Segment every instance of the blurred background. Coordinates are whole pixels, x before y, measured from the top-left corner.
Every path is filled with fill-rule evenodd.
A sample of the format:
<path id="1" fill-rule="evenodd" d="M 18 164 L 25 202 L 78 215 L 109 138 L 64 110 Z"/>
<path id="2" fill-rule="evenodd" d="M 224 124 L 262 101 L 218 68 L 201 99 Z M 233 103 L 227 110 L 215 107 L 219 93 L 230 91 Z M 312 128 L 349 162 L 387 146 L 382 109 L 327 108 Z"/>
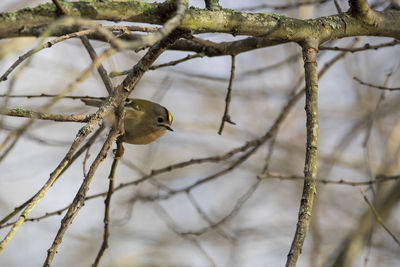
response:
<path id="1" fill-rule="evenodd" d="M 137 185 L 126 186 L 114 193 L 112 201 L 109 245 L 99 266 L 283 266 L 295 232 L 303 181 L 294 177 L 303 175 L 306 134 L 303 96 L 280 125 L 276 135 L 262 145 L 241 164 L 236 163 L 248 150 L 225 160 L 196 164 L 162 173 Z M 125 154 L 116 174 L 116 185 L 136 180 L 156 169 L 193 159 L 223 155 L 265 135 L 280 114 L 288 99 L 304 86 L 301 50 L 297 44 L 284 44 L 239 54 L 236 58 L 236 68 L 229 114 L 236 125 L 226 124 L 221 136 L 217 134 L 224 110 L 231 65 L 231 56 L 196 58 L 180 64 L 147 72 L 130 97 L 150 99 L 167 107 L 174 117 L 173 130 L 150 145 L 125 145 Z M 398 175 L 400 168 L 400 92 L 384 91 L 359 84 L 353 77 L 368 83 L 390 87 L 400 87 L 399 69 L 400 49 L 399 45 L 345 54 L 321 78 L 319 84 L 319 101 L 320 119 L 318 178 L 322 180 L 356 182 L 369 181 L 379 174 Z M 400 266 L 400 248 L 377 222 L 360 192 L 361 186 L 391 229 L 399 237 L 400 229 L 399 180 L 371 185 L 354 186 L 347 184 L 319 183 L 310 228 L 298 266 L 333 266 L 345 251 L 350 252 L 351 266 Z M 37 192 L 64 156 L 82 124 L 38 120 L 29 128 L 6 158 L 0 164 L 0 214 L 1 219 Z M 0 94 L 23 95 L 57 94 L 75 80 L 92 62 L 79 40 L 71 39 L 43 50 L 13 72 L 8 81 L 0 83 Z M 93 263 L 103 237 L 104 196 L 87 200 L 68 230 L 53 262 L 53 266 L 87 266 Z M 0 257 L 0 266 L 41 266 L 60 224 L 63 214 L 23 224 Z M 66 171 L 32 212 L 32 218 L 67 207 L 74 197 L 90 165 L 105 139 L 105 131 L 89 150 L 87 161 L 84 154 Z M 222 7 L 251 12 L 277 13 L 300 18 L 314 18 L 338 13 L 333 1 L 316 1 L 322 3 L 292 8 L 272 8 L 298 2 L 294 1 L 221 1 Z M 38 45 L 35 37 L 0 40 L 1 75 L 22 54 Z M 108 71 L 120 71 L 131 68 L 146 52 L 123 51 L 103 62 Z M 107 92 L 97 72 L 93 71 L 91 76 L 77 87 L 71 95 L 84 96 L 106 96 Z M 96 173 L 87 195 L 107 192 L 108 176 L 113 157 L 111 150 Z M 51 113 L 68 114 L 94 113 L 97 109 L 85 106 L 80 100 L 63 99 L 52 108 Z M 375 45 L 393 41 L 388 38 L 344 38 L 323 46 L 362 47 L 366 44 Z M 48 98 L 9 98 L 8 108 L 39 109 Z M 27 119 L 2 116 L 0 137 L 3 141 L 10 130 L 22 125 Z M 2 12 L 35 6 L 48 1 L 6 1 L 0 3 Z M 215 33 L 195 36 L 217 42 L 238 40 L 245 37 Z M 321 49 L 318 59 L 319 70 L 342 52 Z M 167 51 L 156 61 L 160 64 L 185 57 L 191 52 Z M 186 192 L 170 193 L 195 183 L 222 171 L 224 173 Z M 393 1 L 370 1 L 380 11 Z M 92 41 L 99 55 L 109 44 Z M 189 1 L 190 5 L 203 8 L 204 1 Z M 337 1 L 344 12 L 348 9 L 347 1 Z M 113 84 L 118 85 L 124 77 L 113 78 Z M 0 229 L 2 238 L 9 231 L 7 227 Z"/>

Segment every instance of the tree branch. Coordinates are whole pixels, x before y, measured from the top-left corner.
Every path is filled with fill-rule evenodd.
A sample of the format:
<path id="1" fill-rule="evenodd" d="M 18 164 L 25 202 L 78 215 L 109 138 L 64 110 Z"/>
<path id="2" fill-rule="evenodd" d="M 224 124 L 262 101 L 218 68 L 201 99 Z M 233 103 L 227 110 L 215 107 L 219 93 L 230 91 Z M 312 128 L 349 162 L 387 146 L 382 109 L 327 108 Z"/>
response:
<path id="1" fill-rule="evenodd" d="M 121 139 L 117 139 L 117 146 L 114 158 L 108 179 L 109 179 L 109 186 L 106 197 L 105 202 L 104 200 L 105 205 L 104 220 L 104 224 L 103 241 L 98 253 L 92 266 L 93 267 L 97 267 L 105 251 L 108 247 L 108 240 L 110 233 L 109 227 L 110 215 L 110 206 L 112 194 L 114 193 L 115 173 L 119 162 L 123 155 L 124 151 L 123 145 Z"/>
<path id="2" fill-rule="evenodd" d="M 219 4 L 219 0 L 205 0 L 205 4 L 207 9 L 213 11 L 221 10 L 221 6 Z"/>
<path id="3" fill-rule="evenodd" d="M 384 221 L 374 206 L 369 200 L 362 189 L 361 187 L 360 190 L 360 191 L 363 196 L 364 199 L 368 205 L 375 216 L 377 221 L 385 230 L 400 247 L 400 240 L 387 226 L 384 222 Z"/>
<path id="4" fill-rule="evenodd" d="M 353 77 L 353 79 L 360 83 L 362 85 L 363 85 L 375 88 L 381 90 L 393 91 L 397 91 L 400 90 L 400 87 L 389 87 L 378 85 L 376 85 L 364 82 L 358 78 L 357 77 Z"/>
<path id="5" fill-rule="evenodd" d="M 66 214 L 62 220 L 61 225 L 53 242 L 51 246 L 47 252 L 47 256 L 43 265 L 44 267 L 49 267 L 53 259 L 59 245 L 62 241 L 63 236 L 84 203 L 86 194 L 89 188 L 89 185 L 99 165 L 104 159 L 114 140 L 121 134 L 119 130 L 121 126 L 123 121 L 121 117 L 116 116 L 118 119 L 118 127 L 112 128 L 110 131 L 108 136 L 96 158 L 93 162 L 88 173 L 85 178 L 80 187 L 75 197 Z"/>
<path id="6" fill-rule="evenodd" d="M 303 245 L 308 229 L 311 218 L 313 202 L 316 189 L 317 160 L 318 150 L 318 71 L 316 59 L 317 59 L 318 44 L 314 41 L 308 43 L 303 46 L 303 55 L 305 72 L 306 88 L 306 103 L 305 107 L 307 119 L 307 137 L 306 152 L 304 172 L 304 177 L 305 177 L 298 218 L 296 232 L 287 258 L 286 267 L 292 267 L 296 266 L 297 260 L 302 250 Z"/>
<path id="7" fill-rule="evenodd" d="M 179 32 L 175 31 L 156 45 L 150 48 L 149 50 L 133 68 L 132 71 L 115 90 L 115 97 L 108 97 L 104 104 L 100 108 L 102 111 L 103 106 L 109 104 L 113 104 L 114 108 L 118 108 L 119 115 L 123 111 L 119 111 L 123 106 L 125 100 L 131 92 L 137 83 L 155 60 L 157 59 L 160 54 L 166 50 L 168 46 L 172 44 L 175 40 L 179 38 Z M 64 217 L 58 232 L 51 247 L 49 248 L 47 257 L 43 266 L 50 266 L 51 263 L 59 245 L 60 244 L 67 229 L 76 215 L 79 211 L 85 199 L 89 184 L 98 166 L 103 159 L 105 155 L 104 153 L 110 148 L 112 142 L 119 134 L 117 130 L 122 129 L 122 124 L 120 124 L 118 129 L 112 129 L 109 134 L 108 138 L 104 144 L 102 150 L 101 150 L 93 163 L 72 204 L 69 208 L 67 213 Z M 124 121 L 121 118 L 121 123 Z"/>
<path id="8" fill-rule="evenodd" d="M 357 18 L 361 21 L 371 25 L 376 25 L 379 23 L 380 17 L 376 11 L 372 10 L 367 1 L 368 0 L 349 0 L 349 5 L 350 7 L 349 14 Z"/>
<path id="9" fill-rule="evenodd" d="M 10 116 L 28 118 L 45 120 L 49 120 L 61 122 L 88 122 L 91 117 L 91 115 L 79 115 L 81 114 L 75 115 L 53 114 L 33 111 L 19 108 L 15 108 L 13 109 L 0 109 L 0 114 Z"/>
<path id="10" fill-rule="evenodd" d="M 224 127 L 225 122 L 235 125 L 235 124 L 231 119 L 229 112 L 229 108 L 231 100 L 231 98 L 232 86 L 235 74 L 235 57 L 233 54 L 231 57 L 232 62 L 231 63 L 231 69 L 229 83 L 225 100 L 225 105 L 224 114 L 223 114 L 219 130 L 218 129 L 218 134 L 221 135 Z"/>
<path id="11" fill-rule="evenodd" d="M 192 8 L 187 11 L 184 17 L 180 16 L 176 19 L 183 19 L 180 28 L 188 30 L 194 33 L 217 32 L 237 35 L 268 36 L 268 39 L 283 42 L 303 42 L 311 36 L 318 36 L 320 43 L 338 38 L 363 35 L 376 36 L 382 36 L 398 38 L 400 33 L 400 11 L 390 11 L 380 12 L 364 8 L 364 1 L 351 1 L 351 8 L 349 12 L 307 20 L 302 20 L 279 15 L 270 15 L 258 13 L 248 13 L 229 10 L 214 11 Z M 156 24 L 161 24 L 165 23 L 166 14 L 170 14 L 172 9 L 170 5 L 166 5 L 155 3 L 144 3 L 140 1 L 123 1 L 119 2 L 107 1 L 86 2 L 70 2 L 67 8 L 71 16 L 99 20 L 142 22 Z M 17 36 L 22 36 L 33 29 L 53 22 L 57 17 L 55 5 L 44 4 L 28 10 L 24 9 L 11 13 L 0 13 L 0 38 L 5 38 Z"/>

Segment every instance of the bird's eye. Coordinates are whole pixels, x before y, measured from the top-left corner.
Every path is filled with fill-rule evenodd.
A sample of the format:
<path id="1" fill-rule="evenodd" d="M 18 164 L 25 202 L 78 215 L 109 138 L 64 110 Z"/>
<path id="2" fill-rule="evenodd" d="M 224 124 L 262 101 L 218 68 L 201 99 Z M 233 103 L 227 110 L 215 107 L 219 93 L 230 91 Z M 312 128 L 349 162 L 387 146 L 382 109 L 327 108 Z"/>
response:
<path id="1" fill-rule="evenodd" d="M 165 120 L 161 117 L 158 117 L 157 119 L 158 123 L 163 123 L 164 121 Z"/>

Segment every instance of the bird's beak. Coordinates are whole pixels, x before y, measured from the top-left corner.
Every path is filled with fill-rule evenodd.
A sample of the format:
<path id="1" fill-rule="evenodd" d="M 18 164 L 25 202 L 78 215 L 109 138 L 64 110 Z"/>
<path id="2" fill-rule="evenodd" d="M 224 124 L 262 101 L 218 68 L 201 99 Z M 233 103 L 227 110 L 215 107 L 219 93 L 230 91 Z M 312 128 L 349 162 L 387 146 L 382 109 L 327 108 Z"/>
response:
<path id="1" fill-rule="evenodd" d="M 165 128 L 170 131 L 174 131 L 171 127 L 165 124 L 159 124 L 159 126 L 161 126 Z"/>

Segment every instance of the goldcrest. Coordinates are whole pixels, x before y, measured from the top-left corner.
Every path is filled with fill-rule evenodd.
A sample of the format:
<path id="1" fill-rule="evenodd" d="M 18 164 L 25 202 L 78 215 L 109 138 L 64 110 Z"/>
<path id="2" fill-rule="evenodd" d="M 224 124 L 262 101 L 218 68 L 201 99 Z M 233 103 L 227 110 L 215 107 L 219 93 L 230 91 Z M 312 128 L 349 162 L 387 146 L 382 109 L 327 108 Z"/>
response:
<path id="1" fill-rule="evenodd" d="M 156 103 L 142 99 L 127 99 L 125 105 L 125 109 L 124 128 L 125 132 L 121 141 L 132 144 L 147 144 L 153 142 L 164 134 L 167 130 L 172 131 L 171 125 L 173 120 L 171 113 L 164 107 Z M 86 105 L 99 107 L 103 103 L 104 99 L 84 98 L 82 100 Z M 111 112 L 105 116 L 104 121 L 107 126 L 112 126 L 115 121 L 115 117 L 114 112 Z"/>

